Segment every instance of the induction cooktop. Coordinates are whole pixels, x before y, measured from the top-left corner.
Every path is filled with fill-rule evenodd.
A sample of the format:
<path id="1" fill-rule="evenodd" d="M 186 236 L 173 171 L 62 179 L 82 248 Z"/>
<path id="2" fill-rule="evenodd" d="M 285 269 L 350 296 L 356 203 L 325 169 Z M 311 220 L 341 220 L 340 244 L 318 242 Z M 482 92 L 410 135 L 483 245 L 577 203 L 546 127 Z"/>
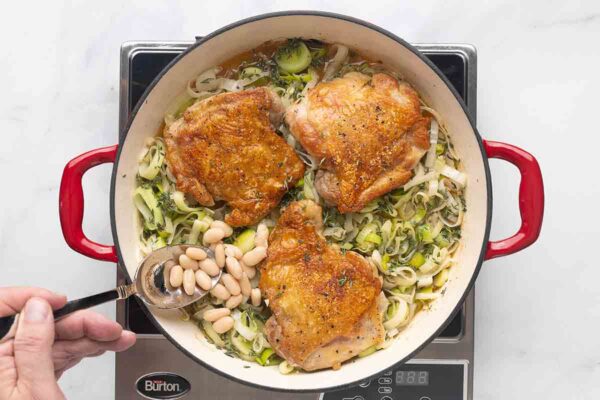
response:
<path id="1" fill-rule="evenodd" d="M 474 314 L 474 288 L 461 309 L 438 337 L 421 351 L 415 358 L 357 386 L 342 390 L 324 393 L 302 394 L 275 392 L 241 384 L 209 371 L 183 354 L 165 338 L 159 332 L 145 315 L 141 305 L 134 297 L 117 304 L 117 319 L 126 328 L 138 333 L 138 342 L 130 350 L 116 355 L 116 400 L 152 398 L 163 399 L 167 398 L 266 400 L 277 399 L 324 400 L 471 400 L 473 391 Z M 121 48 L 120 103 L 119 131 L 122 136 L 132 110 L 152 81 L 168 63 L 194 42 L 126 42 Z M 472 117 L 476 118 L 476 51 L 471 45 L 457 44 L 416 44 L 415 46 L 441 70 L 463 98 Z M 119 285 L 125 282 L 124 276 L 119 272 L 117 278 Z"/>

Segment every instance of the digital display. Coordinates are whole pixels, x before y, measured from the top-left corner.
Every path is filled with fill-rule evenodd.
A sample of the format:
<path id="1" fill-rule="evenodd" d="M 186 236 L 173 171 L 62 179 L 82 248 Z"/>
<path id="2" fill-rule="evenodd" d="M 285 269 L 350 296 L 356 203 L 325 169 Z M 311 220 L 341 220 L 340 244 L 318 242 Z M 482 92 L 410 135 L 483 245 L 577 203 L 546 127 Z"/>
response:
<path id="1" fill-rule="evenodd" d="M 397 370 L 395 374 L 395 384 L 398 386 L 425 386 L 429 385 L 429 371 L 413 371 L 409 370 L 405 371 L 401 370 Z"/>

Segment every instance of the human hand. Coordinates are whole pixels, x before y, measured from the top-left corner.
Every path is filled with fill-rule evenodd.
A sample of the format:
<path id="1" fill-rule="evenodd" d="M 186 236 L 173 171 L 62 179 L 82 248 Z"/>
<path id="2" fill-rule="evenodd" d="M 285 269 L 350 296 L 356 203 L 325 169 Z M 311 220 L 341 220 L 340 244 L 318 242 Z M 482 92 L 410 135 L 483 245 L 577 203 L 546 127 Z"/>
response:
<path id="1" fill-rule="evenodd" d="M 58 309 L 66 303 L 66 297 L 44 289 L 34 288 L 0 288 L 0 317 L 21 312 L 15 338 L 0 344 L 0 400 L 59 400 L 65 398 L 56 381 L 63 372 L 77 364 L 85 357 L 99 356 L 106 351 L 122 351 L 132 346 L 135 342 L 135 333 L 123 330 L 119 324 L 89 310 L 76 312 L 55 323 L 52 314 L 52 309 Z"/>

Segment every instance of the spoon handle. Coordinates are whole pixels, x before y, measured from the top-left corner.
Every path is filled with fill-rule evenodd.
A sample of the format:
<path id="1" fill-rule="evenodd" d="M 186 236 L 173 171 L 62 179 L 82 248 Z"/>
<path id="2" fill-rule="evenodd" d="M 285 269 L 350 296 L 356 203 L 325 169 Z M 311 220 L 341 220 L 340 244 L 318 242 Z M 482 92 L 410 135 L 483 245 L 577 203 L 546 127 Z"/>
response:
<path id="1" fill-rule="evenodd" d="M 101 293 L 66 302 L 65 306 L 54 311 L 54 319 L 56 321 L 76 311 L 85 309 L 105 303 L 110 301 L 127 298 L 136 292 L 135 285 L 123 285 L 111 290 Z M 19 314 L 0 317 L 0 344 L 15 337 Z"/>

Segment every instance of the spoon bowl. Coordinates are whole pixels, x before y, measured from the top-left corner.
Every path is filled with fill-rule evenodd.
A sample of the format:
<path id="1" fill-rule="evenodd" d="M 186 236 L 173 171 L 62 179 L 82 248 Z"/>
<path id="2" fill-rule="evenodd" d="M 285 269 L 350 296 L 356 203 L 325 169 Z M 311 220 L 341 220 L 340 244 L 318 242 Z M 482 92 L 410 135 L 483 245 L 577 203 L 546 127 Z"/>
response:
<path id="1" fill-rule="evenodd" d="M 168 309 L 181 308 L 195 302 L 204 296 L 209 292 L 202 289 L 196 285 L 193 295 L 189 295 L 184 291 L 182 286 L 177 288 L 173 287 L 170 283 L 169 277 L 171 268 L 176 265 L 180 256 L 184 254 L 187 248 L 196 248 L 201 249 L 206 252 L 208 258 L 214 258 L 214 252 L 207 247 L 194 245 L 177 245 L 164 247 L 154 251 L 144 258 L 138 267 L 134 278 L 135 290 L 135 294 L 147 304 L 160 309 Z M 221 276 L 221 271 L 219 274 L 211 278 L 212 288 L 217 284 Z"/>

